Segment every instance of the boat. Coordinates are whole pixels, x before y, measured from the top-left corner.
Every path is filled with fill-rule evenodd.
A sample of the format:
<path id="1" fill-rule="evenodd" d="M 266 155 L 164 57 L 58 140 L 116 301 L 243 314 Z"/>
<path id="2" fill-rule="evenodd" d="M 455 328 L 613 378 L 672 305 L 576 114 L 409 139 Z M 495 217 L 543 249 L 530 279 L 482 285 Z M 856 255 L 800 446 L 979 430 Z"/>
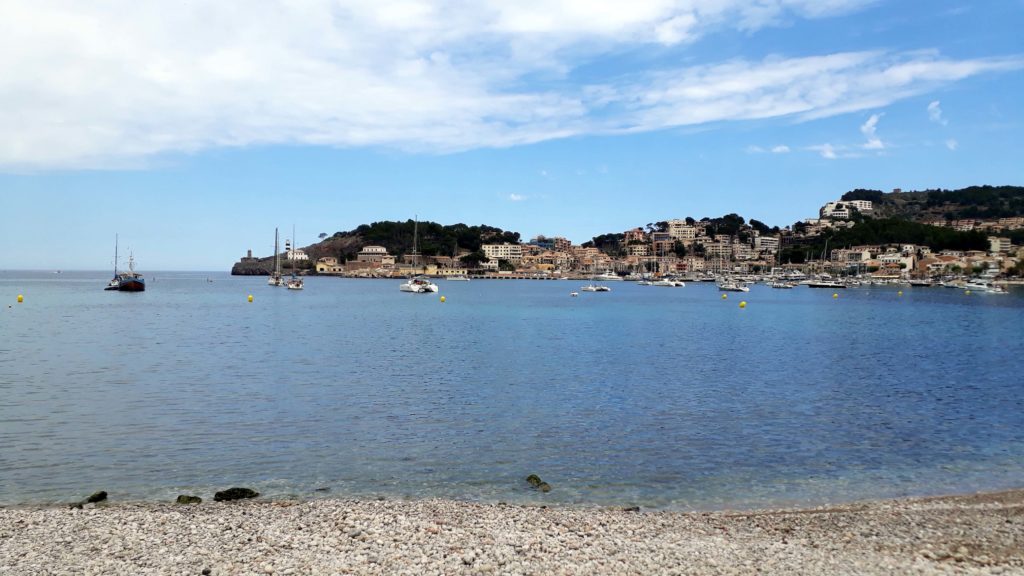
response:
<path id="1" fill-rule="evenodd" d="M 302 279 L 296 275 L 295 266 L 296 255 L 295 254 L 296 247 L 294 226 L 293 228 L 293 233 L 291 241 L 291 252 L 290 250 L 291 258 L 291 276 L 286 285 L 287 289 L 292 290 L 304 290 L 304 284 Z"/>
<path id="2" fill-rule="evenodd" d="M 284 283 L 281 272 L 281 266 L 279 250 L 279 242 L 278 229 L 275 228 L 274 264 L 274 268 L 268 280 L 268 285 L 273 286 L 282 286 Z"/>
<path id="3" fill-rule="evenodd" d="M 118 282 L 117 291 L 134 292 L 140 292 L 145 290 L 145 280 L 141 274 L 134 271 L 134 258 L 130 252 L 128 263 L 128 271 L 120 273 L 117 278 Z"/>
<path id="4" fill-rule="evenodd" d="M 415 275 L 399 286 L 400 291 L 414 293 L 435 293 L 439 291 L 438 286 L 425 276 L 419 275 Z M 414 223 L 414 240 L 412 254 L 414 271 L 417 267 L 418 249 L 417 250 L 418 236 L 418 216 Z"/>
<path id="5" fill-rule="evenodd" d="M 811 288 L 830 288 L 837 289 L 841 288 L 845 289 L 847 287 L 844 283 L 828 279 L 814 279 L 812 280 L 807 280 L 801 283 Z"/>
<path id="6" fill-rule="evenodd" d="M 575 291 L 571 291 L 573 292 L 570 292 L 570 296 L 573 297 L 578 297 L 579 295 L 579 293 Z"/>
<path id="7" fill-rule="evenodd" d="M 769 284 L 770 287 L 776 289 L 791 289 L 795 287 L 795 284 L 788 282 L 776 280 Z"/>
<path id="8" fill-rule="evenodd" d="M 619 276 L 610 270 L 594 276 L 594 280 L 601 281 L 623 281 L 623 278 Z"/>
<path id="9" fill-rule="evenodd" d="M 446 280 L 453 281 L 470 281 L 469 277 L 465 275 L 452 275 L 454 276 L 450 276 L 446 277 Z"/>
<path id="10" fill-rule="evenodd" d="M 598 285 L 591 283 L 591 284 L 581 287 L 580 291 L 593 292 L 610 292 L 611 290 L 608 286 Z"/>
<path id="11" fill-rule="evenodd" d="M 721 291 L 748 292 L 751 290 L 747 285 L 740 282 L 730 281 L 722 281 L 717 284 L 718 289 Z"/>
<path id="12" fill-rule="evenodd" d="M 431 293 L 438 292 L 439 287 L 424 276 L 415 276 L 400 285 L 400 291 L 415 293 Z"/>
<path id="13" fill-rule="evenodd" d="M 934 286 L 934 282 L 930 280 L 926 279 L 910 279 L 908 282 L 910 286 L 915 287 L 930 287 Z"/>
<path id="14" fill-rule="evenodd" d="M 115 233 L 115 247 L 114 270 L 112 279 L 108 283 L 104 290 L 114 291 L 119 290 L 119 283 L 120 285 L 119 275 L 117 270 L 118 256 L 118 237 Z"/>
<path id="15" fill-rule="evenodd" d="M 983 279 L 972 279 L 962 286 L 966 291 L 989 294 L 1006 294 L 1007 292 L 1004 288 L 988 282 Z"/>

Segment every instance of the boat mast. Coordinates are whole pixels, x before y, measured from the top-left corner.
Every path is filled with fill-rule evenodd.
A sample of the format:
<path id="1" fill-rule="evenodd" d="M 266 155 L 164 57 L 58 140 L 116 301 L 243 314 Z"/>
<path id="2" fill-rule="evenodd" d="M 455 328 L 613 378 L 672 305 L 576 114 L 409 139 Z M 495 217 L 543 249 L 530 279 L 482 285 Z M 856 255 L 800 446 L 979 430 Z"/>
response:
<path id="1" fill-rule="evenodd" d="M 114 277 L 117 277 L 118 251 L 118 235 L 119 234 L 115 233 L 115 248 L 114 271 Z"/>
<path id="2" fill-rule="evenodd" d="M 418 227 L 418 215 L 414 215 L 414 241 L 412 254 L 413 256 L 414 274 L 416 274 L 418 270 L 418 253 L 417 249 Z"/>
<path id="3" fill-rule="evenodd" d="M 281 274 L 280 273 L 280 265 L 279 242 L 279 235 L 278 228 L 275 228 L 275 236 L 274 259 L 274 276 L 279 279 Z"/>

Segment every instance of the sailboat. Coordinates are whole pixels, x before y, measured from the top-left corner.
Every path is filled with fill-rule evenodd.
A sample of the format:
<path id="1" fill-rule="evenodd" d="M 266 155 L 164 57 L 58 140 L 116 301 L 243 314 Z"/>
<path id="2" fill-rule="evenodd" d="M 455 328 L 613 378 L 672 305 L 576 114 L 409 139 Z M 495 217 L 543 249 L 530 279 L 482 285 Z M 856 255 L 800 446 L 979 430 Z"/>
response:
<path id="1" fill-rule="evenodd" d="M 268 280 L 268 285 L 273 286 L 280 286 L 284 285 L 281 273 L 281 267 L 279 249 L 279 242 L 278 229 L 275 227 L 274 265 L 274 270 L 271 274 Z"/>
<path id="2" fill-rule="evenodd" d="M 118 259 L 118 237 L 115 233 L 115 251 L 114 266 L 113 277 L 108 283 L 104 290 L 119 290 L 120 281 L 117 269 Z"/>
<path id="3" fill-rule="evenodd" d="M 295 268 L 295 264 L 296 256 L 295 252 L 296 248 L 294 225 L 293 228 L 293 236 L 291 242 L 291 277 L 287 282 L 286 287 L 290 290 L 304 290 L 303 280 L 296 275 Z"/>
<path id="4" fill-rule="evenodd" d="M 438 286 L 429 280 L 426 276 L 419 275 L 415 275 L 400 285 L 400 291 L 415 293 L 435 293 L 439 291 Z M 414 223 L 414 243 L 412 253 L 414 270 L 418 269 L 417 263 L 418 253 L 417 247 L 418 235 L 418 216 Z"/>

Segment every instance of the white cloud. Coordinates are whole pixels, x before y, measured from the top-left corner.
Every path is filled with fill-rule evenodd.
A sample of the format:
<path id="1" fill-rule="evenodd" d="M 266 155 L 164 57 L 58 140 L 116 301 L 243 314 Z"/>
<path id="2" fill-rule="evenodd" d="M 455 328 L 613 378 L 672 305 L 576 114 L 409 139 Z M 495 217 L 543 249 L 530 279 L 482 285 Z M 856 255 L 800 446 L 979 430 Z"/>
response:
<path id="1" fill-rule="evenodd" d="M 791 151 L 789 147 L 785 145 L 777 145 L 771 149 L 771 152 L 776 154 L 787 153 Z"/>
<path id="2" fill-rule="evenodd" d="M 527 196 L 513 193 L 511 193 L 508 197 L 510 201 L 516 202 L 523 201 L 527 199 Z"/>
<path id="3" fill-rule="evenodd" d="M 691 42 L 726 26 L 750 30 L 803 18 L 821 18 L 863 8 L 874 0 L 636 0 L 625 4 L 616 0 L 527 0 L 513 4 L 493 0 L 467 4 L 453 0 L 404 0 L 393 2 L 310 0 L 301 4 L 253 3 L 237 0 L 182 4 L 42 0 L 0 4 L 0 169 L 100 168 L 139 164 L 158 154 L 197 152 L 213 148 L 268 145 L 385 146 L 416 152 L 439 153 L 483 147 L 507 147 L 578 135 L 637 132 L 726 121 L 792 116 L 802 120 L 879 107 L 979 73 L 1021 68 L 1022 59 L 949 60 L 933 52 L 854 52 L 795 58 L 775 57 L 639 71 L 631 75 L 599 78 L 588 85 L 572 84 L 570 73 L 582 63 L 593 65 L 630 47 Z"/>
<path id="4" fill-rule="evenodd" d="M 882 114 L 872 114 L 869 118 L 860 128 L 861 133 L 866 137 L 867 141 L 862 148 L 869 150 L 878 150 L 886 148 L 884 144 L 876 135 L 876 128 L 881 115 Z"/>
<path id="5" fill-rule="evenodd" d="M 834 148 L 831 144 L 827 143 L 826 144 L 815 146 L 810 147 L 810 149 L 819 152 L 822 157 L 827 159 L 831 159 L 833 160 L 838 158 Z"/>
<path id="6" fill-rule="evenodd" d="M 953 139 L 948 139 L 945 143 L 946 147 L 951 151 L 954 151 L 958 149 L 958 144 L 957 140 Z"/>
<path id="7" fill-rule="evenodd" d="M 940 101 L 932 101 L 927 107 L 928 116 L 931 122 L 940 124 L 944 126 L 948 124 L 948 121 L 943 117 L 943 113 L 940 107 Z"/>
<path id="8" fill-rule="evenodd" d="M 755 154 L 764 153 L 765 149 L 759 146 L 755 145 L 751 145 L 746 148 L 746 152 L 749 154 Z"/>

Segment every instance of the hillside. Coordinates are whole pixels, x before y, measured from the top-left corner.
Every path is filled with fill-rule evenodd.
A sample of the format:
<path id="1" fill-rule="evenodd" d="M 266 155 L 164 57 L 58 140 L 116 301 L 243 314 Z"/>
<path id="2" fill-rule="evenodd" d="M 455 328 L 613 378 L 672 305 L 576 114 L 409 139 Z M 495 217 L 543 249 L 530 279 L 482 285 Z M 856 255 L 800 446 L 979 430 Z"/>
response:
<path id="1" fill-rule="evenodd" d="M 519 233 L 485 225 L 471 226 L 464 224 L 444 225 L 434 222 L 416 222 L 409 220 L 404 222 L 386 221 L 364 224 L 350 231 L 338 232 L 322 241 L 302 248 L 310 260 L 299 268 L 309 267 L 320 258 L 330 256 L 336 257 L 341 261 L 353 260 L 364 245 L 377 245 L 385 247 L 390 255 L 401 256 L 410 253 L 413 247 L 414 232 L 418 232 L 418 251 L 425 256 L 441 255 L 446 256 L 477 252 L 484 243 L 520 242 L 521 238 Z M 273 268 L 273 255 L 256 258 L 252 261 L 235 263 L 231 274 L 242 275 L 266 275 Z"/>
<path id="2" fill-rule="evenodd" d="M 922 222 L 941 220 L 977 219 L 990 220 L 1001 218 L 1024 216 L 1024 186 L 973 186 L 957 190 L 931 190 L 885 193 L 878 190 L 856 189 L 843 195 L 841 200 L 868 200 L 874 203 L 874 218 L 896 218 Z"/>

